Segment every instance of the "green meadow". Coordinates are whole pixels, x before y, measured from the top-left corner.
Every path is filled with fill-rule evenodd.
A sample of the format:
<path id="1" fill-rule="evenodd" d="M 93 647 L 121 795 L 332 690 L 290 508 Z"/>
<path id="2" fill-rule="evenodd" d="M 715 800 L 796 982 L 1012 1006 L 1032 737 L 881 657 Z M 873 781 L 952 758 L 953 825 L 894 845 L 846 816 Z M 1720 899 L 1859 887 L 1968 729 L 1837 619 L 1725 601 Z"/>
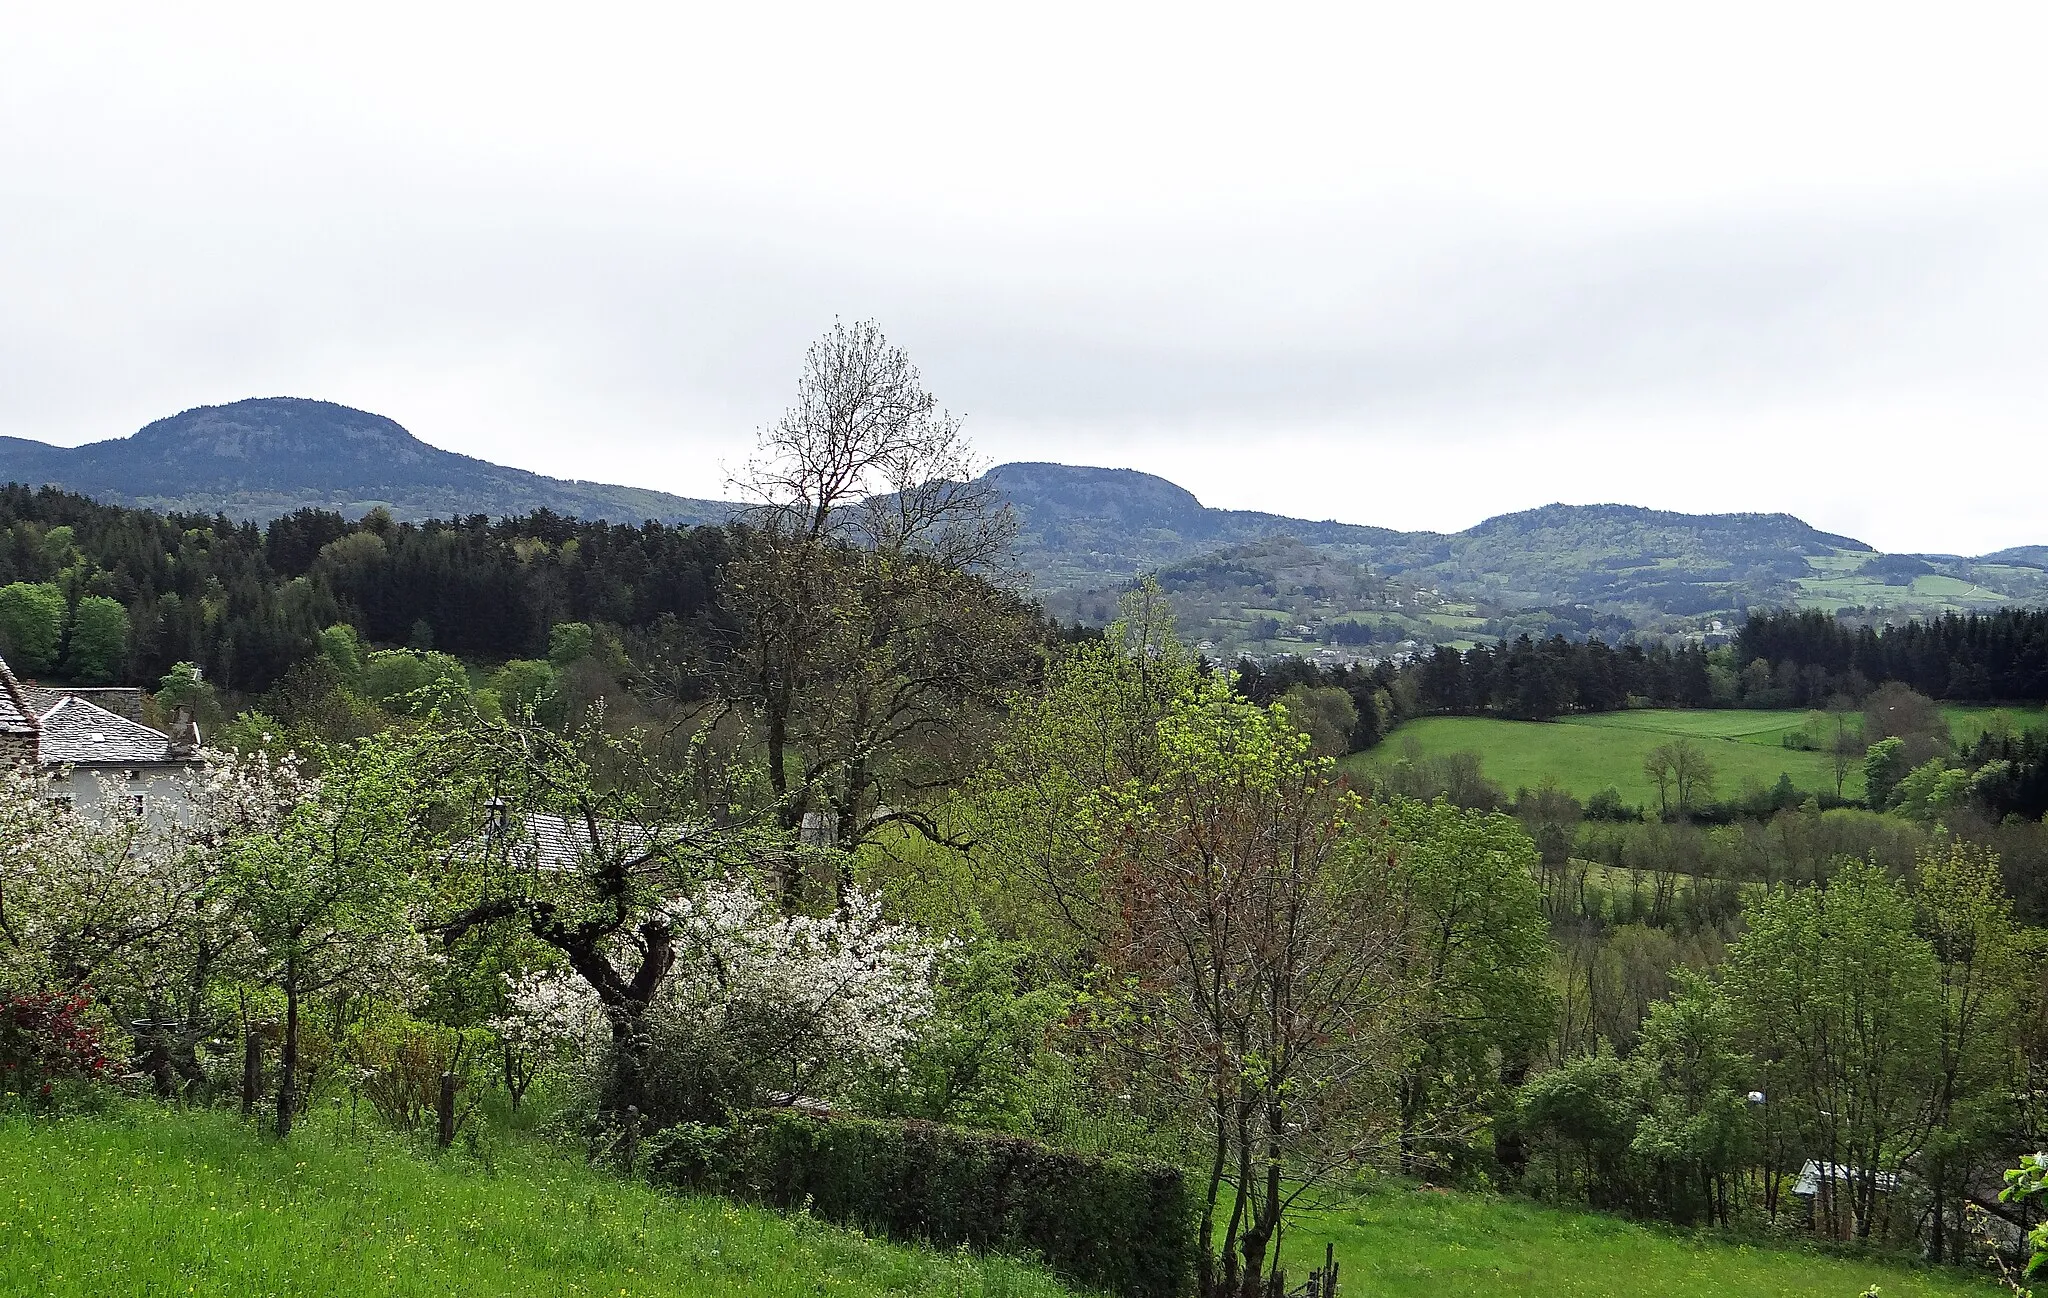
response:
<path id="1" fill-rule="evenodd" d="M 845 1298 L 1075 1298 L 1076 1292 L 1019 1261 L 889 1244 L 819 1223 L 706 1198 L 677 1198 L 597 1169 L 529 1137 L 498 1137 L 488 1146 L 433 1155 L 415 1143 L 328 1117 L 281 1145 L 225 1112 L 182 1112 L 139 1104 L 87 1119 L 0 1119 L 0 1292 L 71 1298 L 159 1295 L 505 1298 L 535 1294 L 707 1298 L 839 1295 Z M 1894 1259 L 1841 1257 L 1632 1224 L 1617 1218 L 1514 1199 L 1388 1184 L 1385 1189 L 1303 1216 L 1282 1245 L 1296 1283 L 1335 1246 L 1346 1298 L 1634 1298 L 1854 1298 L 1875 1283 L 1885 1298 L 1939 1298 L 1991 1292 L 1967 1272 L 1923 1270 Z"/>
<path id="2" fill-rule="evenodd" d="M 1415 753 L 1428 757 L 1463 751 L 1479 753 L 1486 775 L 1508 791 L 1539 786 L 1547 775 L 1582 800 L 1612 785 L 1628 803 L 1653 804 L 1656 791 L 1641 769 L 1651 749 L 1681 737 L 1702 742 L 1717 773 L 1717 796 L 1734 796 L 1750 781 L 1768 787 L 1787 773 L 1798 787 L 1815 792 L 1835 789 L 1833 766 L 1828 753 L 1787 747 L 1784 738 L 1805 729 L 1825 740 L 1829 719 L 1805 710 L 1648 709 L 1567 717 L 1546 723 L 1477 717 L 1423 717 L 1402 724 L 1374 750 L 1345 758 L 1346 765 L 1359 770 Z M 1943 709 L 1959 744 L 1972 742 L 1988 728 L 2026 729 L 2048 724 L 2048 717 L 2038 710 L 1948 705 Z M 1851 769 L 1842 791 L 1853 798 L 1862 792 L 1861 770 Z"/>
<path id="3" fill-rule="evenodd" d="M 1067 1298 L 1073 1291 L 1020 1262 L 887 1244 L 811 1221 L 703 1198 L 679 1199 L 590 1167 L 533 1140 L 511 1140 L 479 1154 L 460 1150 L 434 1157 L 395 1137 L 331 1120 L 310 1124 L 283 1146 L 223 1112 L 182 1113 L 138 1104 L 104 1118 L 0 1119 L 0 1294 L 69 1298 L 138 1298 L 149 1295 L 459 1298 L 525 1298 L 529 1295 L 748 1298 L 830 1294 L 851 1298 Z"/>
<path id="4" fill-rule="evenodd" d="M 1883 1298 L 1989 1295 L 1993 1289 L 1973 1274 L 1915 1268 L 1894 1260 L 1831 1256 L 1789 1247 L 1745 1245 L 1711 1233 L 1691 1233 L 1640 1225 L 1615 1217 L 1561 1210 L 1526 1200 L 1395 1186 L 1339 1207 L 1308 1214 L 1282 1245 L 1291 1281 L 1322 1263 L 1325 1245 L 1335 1245 L 1343 1298 L 1826 1298 L 1856 1298 L 1874 1284 Z"/>

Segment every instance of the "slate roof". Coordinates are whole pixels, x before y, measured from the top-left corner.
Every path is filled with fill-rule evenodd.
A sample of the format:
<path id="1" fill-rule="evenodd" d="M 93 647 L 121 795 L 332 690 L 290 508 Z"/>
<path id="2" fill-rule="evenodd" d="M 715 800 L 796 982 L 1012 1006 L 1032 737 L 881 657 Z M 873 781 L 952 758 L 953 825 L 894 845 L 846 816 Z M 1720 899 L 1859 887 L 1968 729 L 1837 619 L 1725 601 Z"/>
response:
<path id="1" fill-rule="evenodd" d="M 523 819 L 523 830 L 512 845 L 513 856 L 523 864 L 551 871 L 570 871 L 589 861 L 623 857 L 628 865 L 639 865 L 657 850 L 656 835 L 641 826 L 606 820 L 598 821 L 596 842 L 585 822 L 545 813 L 528 813 Z"/>
<path id="2" fill-rule="evenodd" d="M 22 697 L 32 712 L 39 716 L 45 715 L 65 697 L 79 697 L 135 722 L 141 722 L 142 691 L 133 687 L 59 687 L 17 682 Z"/>
<path id="3" fill-rule="evenodd" d="M 171 737 L 77 697 L 65 696 L 42 715 L 39 760 L 43 766 L 147 765 L 189 761 L 189 752 L 174 752 Z"/>
<path id="4" fill-rule="evenodd" d="M 36 714 L 31 708 L 3 658 L 0 658 L 0 734 L 31 735 L 38 733 L 39 727 Z"/>

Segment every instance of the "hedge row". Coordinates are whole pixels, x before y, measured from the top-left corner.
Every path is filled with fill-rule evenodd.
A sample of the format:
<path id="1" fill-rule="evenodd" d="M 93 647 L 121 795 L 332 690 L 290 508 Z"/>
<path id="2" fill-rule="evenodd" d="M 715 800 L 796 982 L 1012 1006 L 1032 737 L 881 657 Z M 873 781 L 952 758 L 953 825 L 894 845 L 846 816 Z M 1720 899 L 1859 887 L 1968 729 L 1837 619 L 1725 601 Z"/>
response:
<path id="1" fill-rule="evenodd" d="M 1181 1171 L 1163 1164 L 1078 1154 L 1024 1139 L 921 1122 L 810 1116 L 785 1109 L 749 1114 L 724 1128 L 682 1123 L 649 1140 L 645 1167 L 650 1180 L 676 1188 L 710 1191 L 786 1209 L 805 1206 L 818 1217 L 902 1240 L 955 1244 L 1038 1258 L 1065 1279 L 1132 1298 L 1180 1298 L 1192 1288 L 1197 1245 L 1195 1199 Z"/>

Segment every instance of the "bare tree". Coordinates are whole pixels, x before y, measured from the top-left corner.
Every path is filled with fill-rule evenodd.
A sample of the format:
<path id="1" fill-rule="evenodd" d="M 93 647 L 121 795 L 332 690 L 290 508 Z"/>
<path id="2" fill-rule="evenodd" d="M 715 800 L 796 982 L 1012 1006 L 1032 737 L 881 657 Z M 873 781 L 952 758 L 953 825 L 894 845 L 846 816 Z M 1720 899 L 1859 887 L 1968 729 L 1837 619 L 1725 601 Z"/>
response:
<path id="1" fill-rule="evenodd" d="M 723 695 L 757 715 L 778 819 L 787 833 L 809 825 L 848 850 L 886 824 L 905 823 L 932 838 L 946 837 L 917 803 L 928 791 L 951 783 L 965 767 L 946 750 L 993 707 L 1027 661 L 1033 614 L 1008 581 L 1014 517 L 978 469 L 958 420 L 940 409 L 905 352 L 889 344 L 873 322 L 836 326 L 806 353 L 796 404 L 760 436 L 758 452 L 734 484 L 750 501 L 731 589 L 744 628 Z"/>
<path id="2" fill-rule="evenodd" d="M 1829 701 L 1828 711 L 1833 723 L 1828 749 L 1837 798 L 1844 796 L 1847 775 L 1859 765 L 1866 749 L 1860 728 L 1851 722 L 1855 714 L 1853 703 L 1844 696 L 1838 695 Z"/>
<path id="3" fill-rule="evenodd" d="M 1642 767 L 1645 775 L 1657 789 L 1660 815 L 1668 816 L 1671 812 L 1670 794 L 1673 782 L 1673 767 L 1675 763 L 1670 744 L 1663 744 L 1652 749 L 1644 757 Z"/>
<path id="4" fill-rule="evenodd" d="M 1715 768 L 1700 746 L 1689 738 L 1680 738 L 1652 749 L 1644 758 L 1643 772 L 1657 788 L 1661 815 L 1670 816 L 1674 811 L 1683 816 L 1695 809 L 1697 802 L 1712 793 L 1716 782 Z"/>
<path id="5" fill-rule="evenodd" d="M 1283 720 L 1216 688 L 1173 709 L 1161 724 L 1159 777 L 1113 795 L 1104 887 L 1117 924 L 1102 955 L 1129 992 L 1140 1029 L 1121 1032 L 1118 1045 L 1185 1089 L 1209 1131 L 1208 1169 L 1201 1221 L 1200 1292 L 1207 1298 L 1260 1298 L 1278 1275 L 1279 1233 L 1287 1211 L 1333 1172 L 1397 1141 L 1394 1083 L 1418 1000 L 1409 918 L 1389 853 L 1360 822 L 1360 805 L 1332 784 L 1328 763 L 1309 756 L 1307 739 Z"/>
<path id="6" fill-rule="evenodd" d="M 1712 794 L 1716 785 L 1717 775 L 1715 768 L 1700 745 L 1689 739 L 1682 738 L 1672 743 L 1673 777 L 1680 812 L 1685 815 L 1695 810 L 1699 802 Z"/>

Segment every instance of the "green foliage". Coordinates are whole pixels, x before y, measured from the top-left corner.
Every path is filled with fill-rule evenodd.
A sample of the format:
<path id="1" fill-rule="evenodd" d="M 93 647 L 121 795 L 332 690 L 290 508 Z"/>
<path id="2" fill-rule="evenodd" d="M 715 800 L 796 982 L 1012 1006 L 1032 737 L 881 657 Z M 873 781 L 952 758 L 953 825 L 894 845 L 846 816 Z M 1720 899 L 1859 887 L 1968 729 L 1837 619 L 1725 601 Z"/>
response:
<path id="1" fill-rule="evenodd" d="M 423 954 L 413 919 L 429 854 L 437 847 L 424 813 L 434 790 L 426 742 L 386 735 L 324 754 L 322 779 L 314 795 L 293 806 L 276 830 L 238 842 L 227 879 L 232 918 L 261 957 L 257 980 L 283 995 L 287 1004 L 277 1115 L 278 1134 L 288 1134 L 302 1099 L 295 1091 L 301 1002 L 320 993 L 390 992 L 401 989 Z"/>
<path id="2" fill-rule="evenodd" d="M 1040 1258 L 1055 1272 L 1075 1282 L 1134 1298 L 1182 1298 L 1192 1278 L 1196 1251 L 1194 1198 L 1181 1171 L 1165 1165 L 1076 1154 L 1015 1137 L 966 1131 L 924 1122 L 812 1116 L 781 1110 L 746 1115 L 722 1131 L 693 1125 L 669 1129 L 648 1143 L 649 1178 L 681 1189 L 707 1188 L 783 1208 L 803 1208 L 820 1217 L 900 1239 L 947 1243 Z"/>
<path id="3" fill-rule="evenodd" d="M 863 1104 L 865 1111 L 1017 1133 L 1030 1130 L 1038 1074 L 1050 1065 L 1048 1037 L 1074 1001 L 1071 987 L 1046 981 L 1027 945 L 983 937 L 955 951 L 941 978 L 934 1010 L 899 1067 L 869 1082 Z"/>
<path id="4" fill-rule="evenodd" d="M 344 682 L 352 686 L 359 683 L 364 667 L 366 652 L 360 636 L 352 625 L 339 623 L 322 630 L 317 638 L 317 652 L 334 666 Z"/>
<path id="5" fill-rule="evenodd" d="M 1756 1059 L 1775 1125 L 1826 1162 L 1874 1170 L 1895 1170 L 1919 1149 L 1924 1107 L 1937 1073 L 1941 1014 L 1939 971 L 1932 946 L 1915 931 L 1914 906 L 1900 885 L 1875 866 L 1845 860 L 1825 886 L 1792 888 L 1763 897 L 1748 913 L 1749 929 L 1730 949 L 1720 979 L 1742 1040 Z M 1870 1230 L 1874 1191 L 1868 1181 L 1857 1184 L 1853 1204 L 1827 1204 L 1829 1216 L 1853 1211 L 1860 1230 Z"/>
<path id="6" fill-rule="evenodd" d="M 53 584 L 17 582 L 0 587 L 0 656 L 5 656 L 16 671 L 37 674 L 54 670 L 58 664 L 66 608 L 63 592 Z"/>
<path id="7" fill-rule="evenodd" d="M 563 622 L 551 627 L 548 638 L 547 661 L 559 670 L 591 655 L 596 643 L 595 633 L 591 626 L 582 622 Z"/>
<path id="8" fill-rule="evenodd" d="M 1559 1195 L 1577 1194 L 1599 1207 L 1622 1208 L 1681 1222 L 1712 1221 L 1727 1224 L 1730 1179 L 1744 1166 L 1755 1126 L 1744 1098 L 1751 1061 L 1736 1045 L 1733 1018 L 1717 989 L 1705 980 L 1681 974 L 1678 994 L 1652 1004 L 1633 1053 L 1624 1059 L 1606 1050 L 1574 1057 L 1529 1081 L 1520 1091 L 1512 1121 L 1519 1134 L 1538 1143 L 1549 1164 L 1546 1188 Z"/>
<path id="9" fill-rule="evenodd" d="M 1149 779 L 1159 768 L 1157 723 L 1175 703 L 1193 696 L 1200 679 L 1194 661 L 1174 632 L 1170 611 L 1156 586 L 1147 584 L 1123 597 L 1123 616 L 1102 640 L 1071 645 L 1050 664 L 1040 689 L 1011 700 L 1010 719 L 984 770 L 967 792 L 979 840 L 972 858 L 984 913 L 999 933 L 1028 940 L 1074 977 L 1089 963 L 1083 954 L 1104 925 L 1098 864 L 1105 845 L 1092 823 L 1075 812 L 1106 788 Z"/>
<path id="10" fill-rule="evenodd" d="M 178 662 L 158 682 L 155 699 L 158 709 L 167 716 L 179 708 L 188 709 L 201 726 L 209 731 L 223 719 L 217 692 L 210 682 L 204 680 L 197 665 L 187 662 Z"/>
<path id="11" fill-rule="evenodd" d="M 1541 906 L 1536 845 L 1511 816 L 1464 811 L 1446 803 L 1395 799 L 1373 805 L 1394 848 L 1401 885 L 1415 912 L 1417 977 L 1429 990 L 1429 1008 L 1411 1036 L 1415 1048 L 1400 1079 L 1404 1162 L 1413 1169 L 1464 1144 L 1462 1137 L 1498 1100 L 1502 1065 L 1521 1068 L 1552 1038 L 1557 1000 L 1546 981 L 1552 950 Z M 1424 1132 L 1456 1133 L 1449 1142 L 1425 1137 Z"/>
<path id="12" fill-rule="evenodd" d="M 1932 758 L 1909 772 L 1897 782 L 1888 800 L 1889 808 L 1909 819 L 1930 823 L 1943 820 L 1966 803 L 1972 787 L 1973 774 L 1966 769 L 1951 768 L 1945 759 Z M 1897 739 L 1886 739 L 1881 744 L 1897 744 Z"/>
<path id="13" fill-rule="evenodd" d="M 1895 735 L 1871 743 L 1862 762 L 1866 800 L 1872 809 L 1882 811 L 1889 807 L 1893 792 L 1908 772 L 1904 741 Z"/>
<path id="14" fill-rule="evenodd" d="M 1327 686 L 1313 688 L 1297 684 L 1284 695 L 1281 702 L 1290 718 L 1310 735 L 1314 752 L 1321 756 L 1337 757 L 1349 751 L 1351 736 L 1358 723 L 1358 710 L 1350 694 L 1343 689 Z"/>
<path id="15" fill-rule="evenodd" d="M 530 715 L 543 721 L 559 721 L 560 698 L 557 692 L 557 668 L 548 660 L 514 660 L 507 663 L 491 677 L 488 688 L 496 694 L 507 717 L 519 718 Z"/>
<path id="16" fill-rule="evenodd" d="M 128 612 L 118 601 L 103 596 L 87 595 L 80 599 L 73 613 L 65 658 L 65 670 L 72 679 L 85 684 L 110 684 L 120 679 L 128 655 L 130 631 Z"/>
<path id="17" fill-rule="evenodd" d="M 1731 1010 L 1719 989 L 1705 979 L 1680 972 L 1678 994 L 1652 1004 L 1633 1057 L 1643 1112 L 1630 1148 L 1657 1169 L 1662 1192 L 1679 1201 L 1665 1204 L 1665 1214 L 1683 1219 L 1714 1215 L 1716 1182 L 1741 1166 L 1748 1153 L 1753 1126 L 1745 1105 L 1751 1059 L 1737 1047 Z M 1695 1200 L 1702 1192 L 1710 1196 L 1704 1204 Z"/>
<path id="18" fill-rule="evenodd" d="M 494 1043 L 490 1033 L 479 1028 L 457 1029 L 386 1010 L 350 1026 L 339 1045 L 342 1057 L 356 1072 L 358 1089 L 382 1118 L 397 1131 L 420 1131 L 436 1116 L 442 1074 L 453 1073 L 458 1079 L 458 1116 L 467 1117 L 489 1077 L 489 1064 Z"/>
<path id="19" fill-rule="evenodd" d="M 468 673 L 460 661 L 444 653 L 406 649 L 372 652 L 366 659 L 362 675 L 364 695 L 390 712 L 420 717 L 436 710 L 447 716 L 463 711 L 471 696 Z"/>

